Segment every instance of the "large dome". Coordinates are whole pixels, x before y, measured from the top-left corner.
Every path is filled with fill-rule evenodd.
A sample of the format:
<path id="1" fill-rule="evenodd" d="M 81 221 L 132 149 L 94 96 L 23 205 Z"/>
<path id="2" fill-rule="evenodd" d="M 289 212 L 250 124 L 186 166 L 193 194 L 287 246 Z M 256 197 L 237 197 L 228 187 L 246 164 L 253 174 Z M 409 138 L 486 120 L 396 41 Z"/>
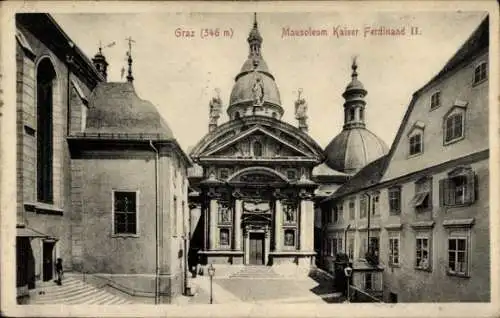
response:
<path id="1" fill-rule="evenodd" d="M 387 154 L 388 148 L 384 141 L 366 128 L 345 129 L 329 143 L 325 150 L 326 164 L 331 168 L 346 173 L 351 174 L 355 173 L 369 163 Z"/>
<path id="2" fill-rule="evenodd" d="M 254 16 L 254 24 L 247 39 L 249 46 L 249 54 L 240 71 L 235 78 L 235 82 L 230 95 L 229 105 L 227 112 L 230 119 L 236 119 L 247 116 L 259 115 L 272 117 L 280 120 L 283 115 L 284 111 L 281 105 L 281 101 L 278 87 L 275 80 L 262 56 L 261 47 L 263 39 L 259 31 L 255 14 Z"/>
<path id="3" fill-rule="evenodd" d="M 262 101 L 277 105 L 281 105 L 280 96 L 278 88 L 276 83 L 272 77 L 265 73 L 258 71 L 255 72 L 249 72 L 238 77 L 232 89 L 230 97 L 230 106 L 236 105 L 241 103 L 252 102 L 254 98 L 252 89 L 255 83 L 257 78 L 260 78 L 262 80 L 264 96 Z"/>

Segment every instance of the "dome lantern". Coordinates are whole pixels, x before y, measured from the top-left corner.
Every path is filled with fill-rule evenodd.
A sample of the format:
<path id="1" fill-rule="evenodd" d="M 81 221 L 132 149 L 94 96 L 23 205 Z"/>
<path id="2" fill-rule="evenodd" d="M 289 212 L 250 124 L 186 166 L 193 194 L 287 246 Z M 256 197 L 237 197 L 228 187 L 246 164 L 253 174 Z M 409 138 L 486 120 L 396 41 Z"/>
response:
<path id="1" fill-rule="evenodd" d="M 357 128 L 365 128 L 365 120 L 364 111 L 366 103 L 364 99 L 367 94 L 367 92 L 364 88 L 363 84 L 358 80 L 358 75 L 357 70 L 358 66 L 357 63 L 356 58 L 353 58 L 352 69 L 352 78 L 351 82 L 347 85 L 346 89 L 342 96 L 343 96 L 345 100 L 344 107 L 344 129 Z"/>
<path id="2" fill-rule="evenodd" d="M 326 165 L 331 168 L 338 171 L 349 174 L 354 174 L 371 162 L 387 154 L 389 149 L 383 140 L 366 128 L 364 112 L 366 104 L 364 97 L 368 94 L 362 83 L 358 79 L 356 59 L 353 59 L 351 81 L 347 86 L 345 92 L 341 95 L 345 98 L 344 109 L 344 123 L 342 132 L 332 139 L 332 140 L 325 149 Z"/>
<path id="3" fill-rule="evenodd" d="M 262 56 L 262 52 L 261 47 L 263 40 L 258 27 L 256 14 L 254 14 L 254 19 L 253 26 L 249 33 L 247 40 L 249 47 L 249 54 L 240 71 L 235 78 L 235 83 L 233 86 L 227 111 L 230 120 L 235 120 L 247 116 L 260 115 L 280 119 L 283 115 L 284 111 L 281 105 L 280 94 L 273 75 L 270 72 L 267 65 Z"/>

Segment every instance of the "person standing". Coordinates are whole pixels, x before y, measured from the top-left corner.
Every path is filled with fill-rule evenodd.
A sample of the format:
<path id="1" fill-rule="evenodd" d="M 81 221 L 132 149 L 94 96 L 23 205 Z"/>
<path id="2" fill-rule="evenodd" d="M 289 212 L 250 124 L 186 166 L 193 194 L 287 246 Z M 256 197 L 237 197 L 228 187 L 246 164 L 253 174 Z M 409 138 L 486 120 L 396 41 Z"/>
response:
<path id="1" fill-rule="evenodd" d="M 62 285 L 63 268 L 62 264 L 62 260 L 61 258 L 57 258 L 56 265 L 55 264 L 57 279 L 56 281 L 58 285 Z"/>

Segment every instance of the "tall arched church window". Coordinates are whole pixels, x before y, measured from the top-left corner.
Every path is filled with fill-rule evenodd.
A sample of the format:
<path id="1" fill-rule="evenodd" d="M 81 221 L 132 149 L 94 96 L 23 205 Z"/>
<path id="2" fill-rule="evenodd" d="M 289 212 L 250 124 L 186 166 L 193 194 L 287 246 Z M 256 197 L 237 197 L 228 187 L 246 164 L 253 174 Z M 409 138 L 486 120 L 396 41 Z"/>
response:
<path id="1" fill-rule="evenodd" d="M 253 152 L 254 156 L 259 157 L 263 156 L 262 155 L 262 145 L 259 141 L 255 141 L 253 144 Z"/>
<path id="2" fill-rule="evenodd" d="M 53 158 L 53 105 L 54 83 L 56 78 L 56 74 L 50 59 L 46 58 L 39 63 L 36 76 L 37 84 L 37 93 L 36 97 L 37 113 L 37 198 L 39 202 L 53 203 L 53 170 L 52 166 Z"/>

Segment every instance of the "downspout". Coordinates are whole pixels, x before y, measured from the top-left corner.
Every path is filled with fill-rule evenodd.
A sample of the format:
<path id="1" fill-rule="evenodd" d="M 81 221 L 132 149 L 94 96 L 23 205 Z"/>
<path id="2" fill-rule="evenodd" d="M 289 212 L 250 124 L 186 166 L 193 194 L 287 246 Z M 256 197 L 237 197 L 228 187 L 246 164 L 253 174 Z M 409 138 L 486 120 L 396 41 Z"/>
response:
<path id="1" fill-rule="evenodd" d="M 152 140 L 149 140 L 149 144 L 155 153 L 155 201 L 156 205 L 155 218 L 155 240 L 156 244 L 155 263 L 155 304 L 159 304 L 159 268 L 160 270 L 159 261 L 160 257 L 159 256 L 159 235 L 161 232 L 159 228 L 160 227 L 159 218 L 159 189 L 158 185 L 159 175 L 158 163 L 159 159 L 159 152 L 157 148 L 153 144 Z"/>
<path id="2" fill-rule="evenodd" d="M 367 227 L 367 253 L 370 253 L 370 221 L 371 215 L 370 217 L 371 211 L 371 197 L 368 193 L 367 195 L 367 205 L 368 203 L 367 210 L 368 214 Z"/>

